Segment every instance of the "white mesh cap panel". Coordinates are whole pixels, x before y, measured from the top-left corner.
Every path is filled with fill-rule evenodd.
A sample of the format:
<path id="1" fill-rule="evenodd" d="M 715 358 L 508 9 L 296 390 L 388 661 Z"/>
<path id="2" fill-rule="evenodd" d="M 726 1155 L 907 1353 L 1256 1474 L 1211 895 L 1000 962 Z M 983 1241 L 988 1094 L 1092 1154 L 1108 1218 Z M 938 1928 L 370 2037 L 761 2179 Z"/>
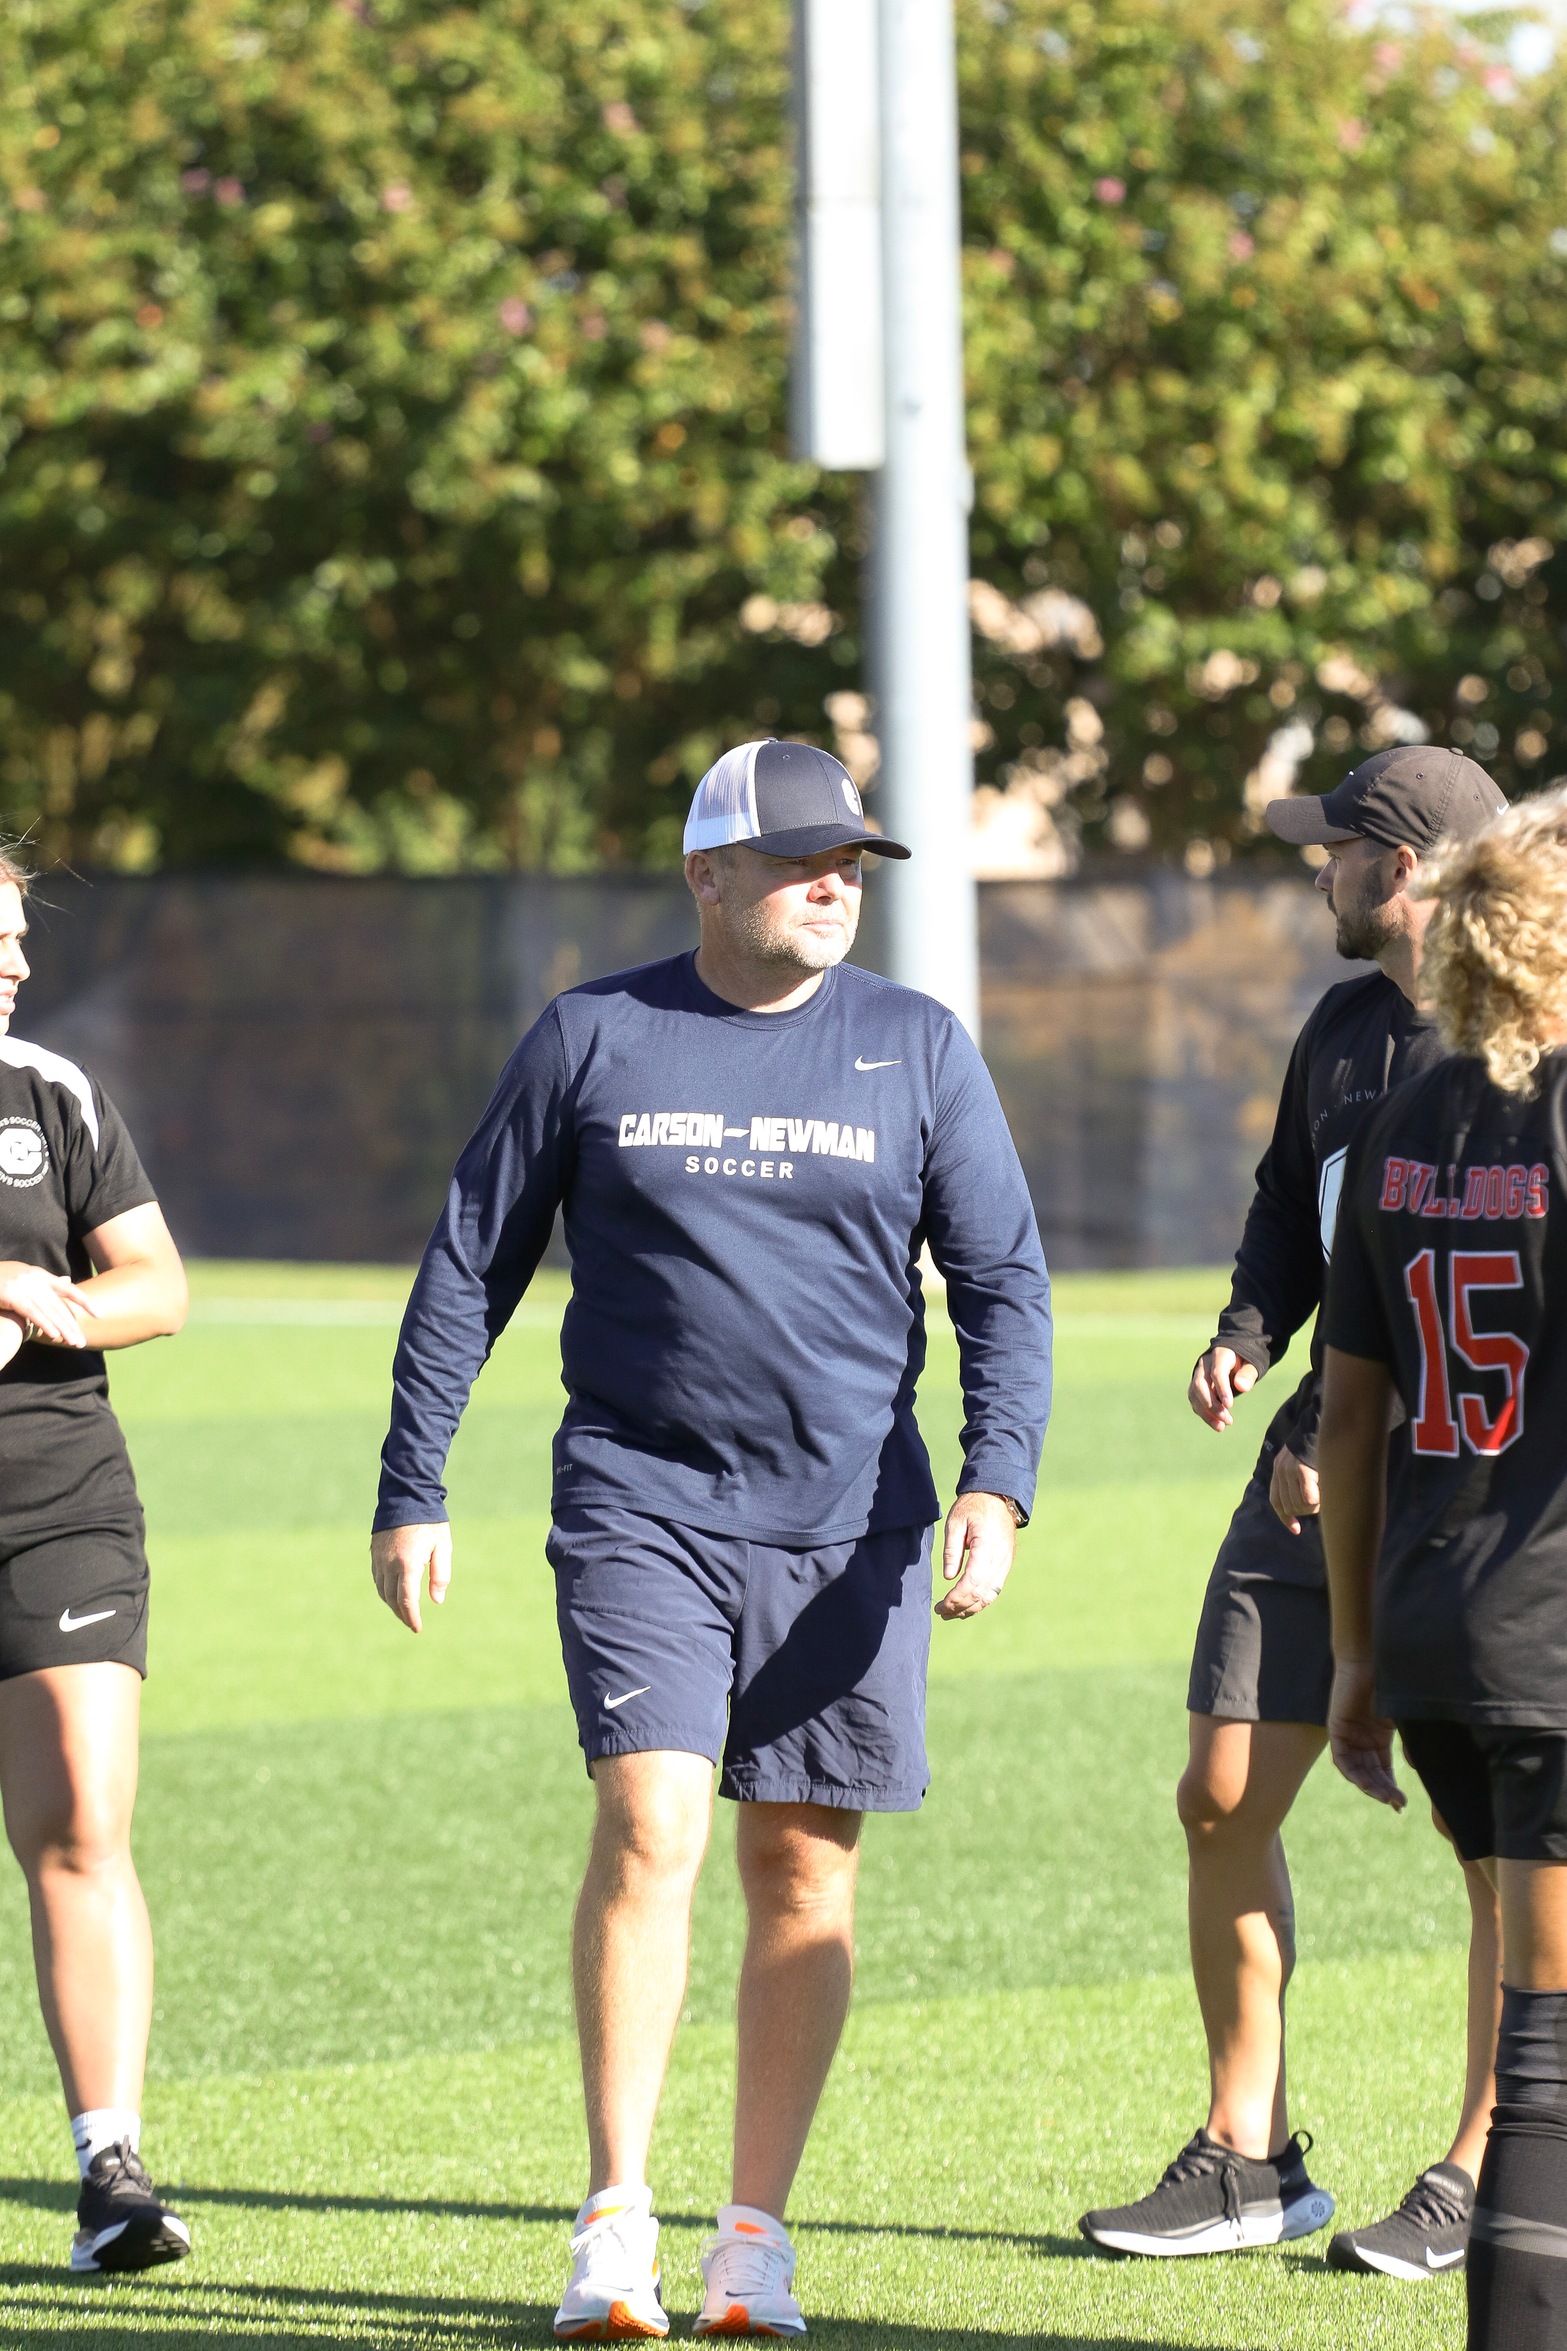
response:
<path id="1" fill-rule="evenodd" d="M 685 853 L 757 838 L 760 830 L 755 798 L 754 767 L 761 743 L 751 742 L 737 746 L 722 755 L 702 779 L 694 795 L 684 832 L 683 849 Z"/>

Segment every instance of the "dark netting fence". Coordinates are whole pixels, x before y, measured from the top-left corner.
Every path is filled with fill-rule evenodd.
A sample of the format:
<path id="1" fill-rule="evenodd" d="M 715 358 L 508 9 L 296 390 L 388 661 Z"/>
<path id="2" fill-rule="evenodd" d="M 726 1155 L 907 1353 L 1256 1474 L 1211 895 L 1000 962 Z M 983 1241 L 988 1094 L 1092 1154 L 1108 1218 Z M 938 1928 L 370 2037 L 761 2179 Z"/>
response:
<path id="1" fill-rule="evenodd" d="M 398 1261 L 421 1248 L 456 1155 L 513 1043 L 560 988 L 694 944 L 694 916 L 679 876 L 428 880 L 177 877 L 48 880 L 33 913 L 33 971 L 14 1030 L 89 1065 L 126 1112 L 182 1246 L 196 1254 Z M 1231 1253 L 1292 1037 L 1318 993 L 1349 969 L 1333 959 L 1331 916 L 1305 879 L 1199 881 L 1160 873 L 1109 880 L 981 886 L 985 1050 L 1028 1173 L 1048 1254 L 1060 1269 L 1222 1261 Z"/>

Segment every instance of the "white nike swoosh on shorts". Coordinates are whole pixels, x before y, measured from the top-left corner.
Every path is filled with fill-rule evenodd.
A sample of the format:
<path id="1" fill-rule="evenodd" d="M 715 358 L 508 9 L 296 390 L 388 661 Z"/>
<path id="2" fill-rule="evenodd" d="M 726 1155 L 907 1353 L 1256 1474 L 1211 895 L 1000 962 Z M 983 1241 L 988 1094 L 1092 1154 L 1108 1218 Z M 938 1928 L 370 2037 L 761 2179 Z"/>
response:
<path id="1" fill-rule="evenodd" d="M 901 1059 L 881 1060 L 866 1060 L 857 1056 L 854 1066 L 857 1071 L 864 1073 L 892 1066 L 901 1066 Z"/>
<path id="2" fill-rule="evenodd" d="M 617 1697 L 604 1699 L 605 1710 L 614 1710 L 638 1695 L 646 1694 L 651 1690 L 651 1685 L 643 1685 L 638 1688 L 626 1692 Z"/>
<path id="3" fill-rule="evenodd" d="M 114 1608 L 74 1618 L 68 1605 L 59 1618 L 59 1627 L 64 1632 L 73 1632 L 114 1616 L 117 1612 Z"/>

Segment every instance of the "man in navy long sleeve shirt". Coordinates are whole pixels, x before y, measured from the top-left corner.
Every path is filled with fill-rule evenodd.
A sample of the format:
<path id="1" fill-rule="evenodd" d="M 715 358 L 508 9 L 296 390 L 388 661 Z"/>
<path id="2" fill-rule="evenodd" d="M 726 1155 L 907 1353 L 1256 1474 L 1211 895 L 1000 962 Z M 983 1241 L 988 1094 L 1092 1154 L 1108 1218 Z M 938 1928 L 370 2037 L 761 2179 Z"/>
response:
<path id="1" fill-rule="evenodd" d="M 1000 1593 L 1032 1496 L 1049 1401 L 1049 1287 L 1022 1172 L 983 1062 L 955 1019 L 934 1001 L 843 964 L 859 915 L 861 850 L 907 853 L 869 833 L 848 772 L 812 747 L 767 742 L 727 753 L 699 788 L 687 829 L 687 876 L 701 915 L 699 952 L 576 989 L 553 1003 L 519 1047 L 460 1163 L 404 1318 L 372 1555 L 381 1596 L 417 1631 L 421 1579 L 442 1599 L 451 1570 L 441 1474 L 471 1384 L 530 1279 L 561 1209 L 574 1279 L 561 1339 L 567 1407 L 555 1445 L 551 1555 L 569 1683 L 597 1799 L 597 1827 L 577 1923 L 575 1969 L 592 2171 L 556 2332 L 563 2339 L 663 2334 L 646 2154 L 685 1979 L 690 1902 L 710 1822 L 713 1765 L 741 1806 L 737 1851 L 751 1922 L 741 1979 L 734 2191 L 706 2254 L 700 2331 L 804 2332 L 783 2210 L 849 2003 L 855 1866 L 862 1813 L 917 1807 L 926 1785 L 923 1726 L 935 1488 L 912 1408 L 925 1353 L 919 1258 L 928 1243 L 958 1338 L 965 1412 L 961 1485 L 946 1524 L 944 1617 L 977 1614 Z"/>

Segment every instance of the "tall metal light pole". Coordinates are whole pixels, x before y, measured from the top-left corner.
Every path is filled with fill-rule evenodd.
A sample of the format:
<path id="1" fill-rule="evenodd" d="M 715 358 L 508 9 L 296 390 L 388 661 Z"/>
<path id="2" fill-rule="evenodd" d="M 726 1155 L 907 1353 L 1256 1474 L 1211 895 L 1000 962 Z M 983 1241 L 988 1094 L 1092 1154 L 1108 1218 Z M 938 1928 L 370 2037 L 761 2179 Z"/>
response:
<path id="1" fill-rule="evenodd" d="M 822 465 L 874 470 L 874 541 L 868 585 L 871 661 L 882 762 L 875 813 L 915 853 L 908 865 L 885 865 L 877 882 L 884 904 L 888 974 L 938 997 L 978 1036 L 977 903 L 969 856 L 972 786 L 970 641 L 967 602 L 969 476 L 964 447 L 955 46 L 951 0 L 797 0 L 802 221 L 802 301 L 796 372 L 796 448 Z M 865 193 L 874 155 L 880 238 L 867 233 Z"/>

